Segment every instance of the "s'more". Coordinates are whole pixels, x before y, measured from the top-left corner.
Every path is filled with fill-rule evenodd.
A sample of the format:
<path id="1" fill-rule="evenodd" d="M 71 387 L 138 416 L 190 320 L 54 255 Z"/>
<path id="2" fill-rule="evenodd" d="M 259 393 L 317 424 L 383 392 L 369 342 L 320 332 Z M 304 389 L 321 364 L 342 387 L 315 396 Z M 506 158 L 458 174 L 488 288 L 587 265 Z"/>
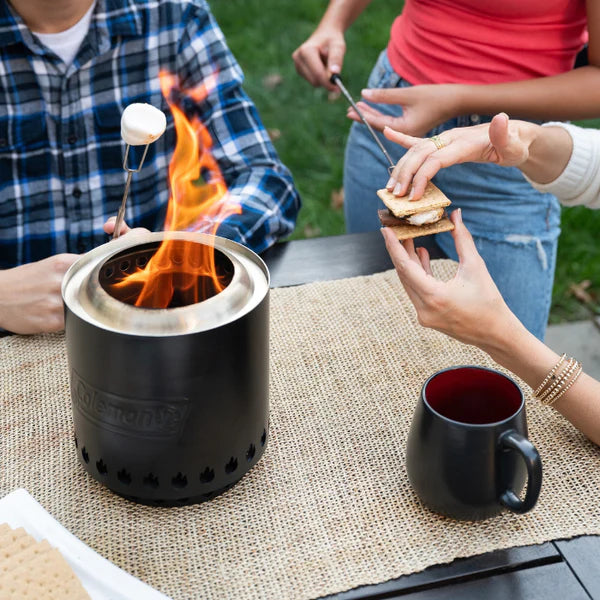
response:
<path id="1" fill-rule="evenodd" d="M 378 215 L 382 225 L 391 229 L 399 240 L 409 239 L 453 230 L 454 226 L 447 216 L 445 209 L 452 203 L 442 191 L 429 181 L 422 197 L 415 201 L 409 200 L 407 195 L 399 197 L 384 189 L 377 190 L 377 194 L 387 208 L 378 210 Z"/>

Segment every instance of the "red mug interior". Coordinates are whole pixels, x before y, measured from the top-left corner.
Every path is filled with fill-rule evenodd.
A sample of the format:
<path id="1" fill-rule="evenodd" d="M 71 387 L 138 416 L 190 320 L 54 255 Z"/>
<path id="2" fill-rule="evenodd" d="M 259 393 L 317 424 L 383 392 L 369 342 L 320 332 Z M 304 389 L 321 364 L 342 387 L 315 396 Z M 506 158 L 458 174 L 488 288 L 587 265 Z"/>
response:
<path id="1" fill-rule="evenodd" d="M 521 390 L 512 380 L 498 372 L 472 367 L 464 367 L 443 371 L 434 376 L 427 382 L 424 392 L 424 399 L 434 411 L 448 419 L 462 423 L 471 424 L 488 424 L 503 421 L 511 417 L 519 411 L 523 400 Z"/>

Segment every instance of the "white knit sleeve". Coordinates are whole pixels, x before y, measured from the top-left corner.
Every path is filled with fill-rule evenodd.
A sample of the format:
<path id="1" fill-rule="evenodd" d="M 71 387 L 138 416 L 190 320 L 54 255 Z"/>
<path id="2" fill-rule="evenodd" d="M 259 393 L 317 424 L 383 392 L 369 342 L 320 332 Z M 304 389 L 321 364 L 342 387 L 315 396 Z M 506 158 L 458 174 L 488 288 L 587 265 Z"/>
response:
<path id="1" fill-rule="evenodd" d="M 568 131 L 573 141 L 573 151 L 568 163 L 563 172 L 552 182 L 545 184 L 538 183 L 526 178 L 533 187 L 541 192 L 548 192 L 554 194 L 564 206 L 584 205 L 593 209 L 600 209 L 600 130 L 583 128 L 568 123 L 558 122 L 549 122 L 542 126 L 556 126 L 561 127 Z"/>

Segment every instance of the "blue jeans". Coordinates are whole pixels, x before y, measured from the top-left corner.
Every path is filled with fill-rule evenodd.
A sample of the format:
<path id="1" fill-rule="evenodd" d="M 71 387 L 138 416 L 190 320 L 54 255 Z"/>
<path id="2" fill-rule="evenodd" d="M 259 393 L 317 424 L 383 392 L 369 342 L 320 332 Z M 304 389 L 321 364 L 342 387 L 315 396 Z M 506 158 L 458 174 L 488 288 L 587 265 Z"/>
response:
<path id="1" fill-rule="evenodd" d="M 530 186 L 517 168 L 500 167 L 494 164 L 464 163 L 441 170 L 432 181 L 453 201 L 450 209 L 462 207 L 464 221 L 472 234 L 479 252 L 484 259 L 492 277 L 508 305 L 530 332 L 540 339 L 544 337 L 550 307 L 560 223 L 560 207 L 554 195 L 539 193 Z M 346 230 L 350 233 L 369 231 L 381 228 L 376 209 L 384 207 L 375 192 L 385 186 L 389 176 L 385 159 L 363 124 L 353 123 L 346 147 L 344 178 Z M 384 50 L 380 56 L 367 84 L 369 88 L 411 86 L 393 71 Z M 455 127 L 462 127 L 488 121 L 489 117 L 470 115 L 452 119 L 436 127 L 426 135 L 431 136 Z M 458 260 L 450 232 L 435 235 L 437 243 L 449 258 Z M 397 161 L 405 152 L 404 148 L 387 140 L 378 134 L 393 159 Z M 395 105 L 375 105 L 381 112 L 395 116 L 401 115 L 402 107 Z"/>

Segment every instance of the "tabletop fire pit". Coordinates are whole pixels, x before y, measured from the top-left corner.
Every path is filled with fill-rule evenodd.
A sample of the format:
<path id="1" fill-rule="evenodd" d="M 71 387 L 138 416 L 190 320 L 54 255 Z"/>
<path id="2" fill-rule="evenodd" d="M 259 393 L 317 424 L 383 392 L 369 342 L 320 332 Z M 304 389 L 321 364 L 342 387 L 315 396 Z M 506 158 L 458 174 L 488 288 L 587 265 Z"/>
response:
<path id="1" fill-rule="evenodd" d="M 232 486 L 259 461 L 265 447 L 268 431 L 268 321 L 269 273 L 259 256 L 235 242 L 206 234 L 183 232 L 160 232 L 126 236 L 97 248 L 80 258 L 65 275 L 62 291 L 65 307 L 65 323 L 76 446 L 79 462 L 95 478 L 120 495 L 145 504 L 180 505 L 209 500 Z M 152 277 L 139 278 L 152 266 Z M 166 254 L 162 250 L 167 242 L 171 250 Z"/>

